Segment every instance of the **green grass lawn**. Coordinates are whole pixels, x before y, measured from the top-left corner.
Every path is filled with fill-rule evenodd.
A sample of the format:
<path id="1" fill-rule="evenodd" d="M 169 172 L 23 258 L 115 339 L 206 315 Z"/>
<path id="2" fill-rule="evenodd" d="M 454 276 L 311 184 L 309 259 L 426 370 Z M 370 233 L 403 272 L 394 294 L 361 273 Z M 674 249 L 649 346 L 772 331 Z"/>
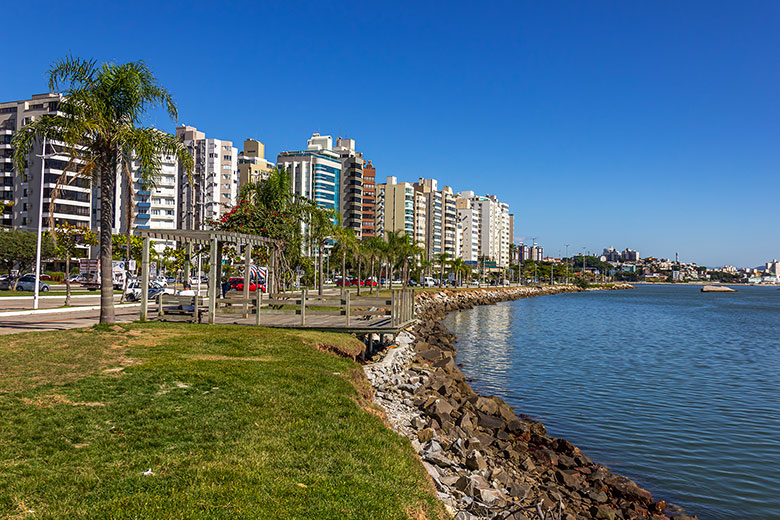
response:
<path id="1" fill-rule="evenodd" d="M 0 518 L 178 519 L 443 518 L 442 509 L 408 441 L 385 427 L 366 400 L 368 384 L 356 362 L 325 352 L 338 349 L 355 355 L 360 345 L 348 335 L 247 327 L 149 323 L 3 336 L 0 340 Z"/>

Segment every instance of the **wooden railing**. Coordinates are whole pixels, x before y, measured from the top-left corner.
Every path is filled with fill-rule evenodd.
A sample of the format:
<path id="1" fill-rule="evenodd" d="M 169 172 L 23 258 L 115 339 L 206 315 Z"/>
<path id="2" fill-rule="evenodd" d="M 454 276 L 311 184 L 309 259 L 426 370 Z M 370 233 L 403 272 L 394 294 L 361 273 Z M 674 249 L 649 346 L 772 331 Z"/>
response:
<path id="1" fill-rule="evenodd" d="M 389 327 L 400 327 L 414 319 L 414 295 L 411 289 L 392 290 L 390 296 L 356 296 L 347 291 L 343 297 L 339 295 L 319 296 L 311 295 L 305 290 L 301 293 L 265 294 L 259 291 L 253 298 L 216 298 L 216 308 L 219 313 L 241 313 L 245 319 L 254 313 L 256 325 L 279 325 L 281 321 L 272 319 L 276 315 L 300 315 L 300 321 L 291 324 L 286 319 L 284 325 L 304 327 L 313 323 L 312 317 L 334 316 L 333 327 L 355 328 L 360 321 L 369 322 L 377 317 L 387 317 Z M 178 296 L 163 294 L 157 296 L 158 318 L 163 319 L 170 315 L 189 316 L 190 321 L 201 322 L 201 314 L 208 312 L 208 298 L 200 296 Z M 338 322 L 343 315 L 343 322 Z"/>

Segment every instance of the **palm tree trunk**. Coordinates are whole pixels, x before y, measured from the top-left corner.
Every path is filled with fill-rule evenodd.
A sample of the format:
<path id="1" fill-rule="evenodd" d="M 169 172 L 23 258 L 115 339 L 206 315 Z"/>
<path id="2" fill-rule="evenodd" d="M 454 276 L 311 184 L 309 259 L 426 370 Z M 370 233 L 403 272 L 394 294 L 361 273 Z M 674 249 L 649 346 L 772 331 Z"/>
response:
<path id="1" fill-rule="evenodd" d="M 66 268 L 65 278 L 66 290 L 65 307 L 70 306 L 71 299 L 70 282 L 70 255 L 67 251 L 65 260 Z"/>
<path id="2" fill-rule="evenodd" d="M 318 249 L 318 295 L 322 297 L 323 291 L 323 245 L 324 245 L 322 241 L 320 241 Z"/>
<path id="3" fill-rule="evenodd" d="M 112 233 L 114 198 L 114 192 L 116 172 L 115 165 L 115 156 L 112 151 L 104 160 L 101 179 L 100 236 L 100 264 L 101 296 L 100 323 L 115 323 L 115 318 L 113 299 L 112 254 Z"/>
<path id="4" fill-rule="evenodd" d="M 388 262 L 389 274 L 389 287 L 391 291 L 393 288 L 393 277 L 394 271 L 393 267 L 392 262 Z"/>
<path id="5" fill-rule="evenodd" d="M 408 258 L 404 258 L 403 275 L 403 287 L 405 290 L 408 286 Z"/>
<path id="6" fill-rule="evenodd" d="M 342 255 L 342 267 L 341 294 L 342 298 L 345 294 L 346 290 L 346 282 L 347 284 L 346 275 L 346 250 Z"/>
<path id="7" fill-rule="evenodd" d="M 362 258 L 359 258 L 358 261 L 357 282 L 358 283 L 357 288 L 357 296 L 360 296 L 361 286 L 361 276 L 362 262 Z"/>

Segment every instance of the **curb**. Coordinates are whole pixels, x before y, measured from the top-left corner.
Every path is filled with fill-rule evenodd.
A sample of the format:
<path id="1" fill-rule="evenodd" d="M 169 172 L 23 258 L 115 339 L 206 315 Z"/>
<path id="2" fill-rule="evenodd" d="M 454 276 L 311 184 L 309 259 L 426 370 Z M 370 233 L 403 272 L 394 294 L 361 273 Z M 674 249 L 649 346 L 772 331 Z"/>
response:
<path id="1" fill-rule="evenodd" d="M 94 306 L 87 306 L 63 308 L 42 309 L 36 310 L 11 311 L 5 312 L 0 312 L 0 318 L 26 316 L 31 316 L 60 313 L 77 312 L 100 310 L 100 305 Z M 118 309 L 140 306 L 140 303 L 116 305 L 113 308 Z"/>

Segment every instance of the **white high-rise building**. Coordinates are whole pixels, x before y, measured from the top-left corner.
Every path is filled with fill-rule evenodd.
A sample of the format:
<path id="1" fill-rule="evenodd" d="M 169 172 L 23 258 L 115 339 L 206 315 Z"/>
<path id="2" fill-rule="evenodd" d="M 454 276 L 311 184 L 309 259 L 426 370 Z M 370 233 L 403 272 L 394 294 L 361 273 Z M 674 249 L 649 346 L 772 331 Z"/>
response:
<path id="1" fill-rule="evenodd" d="M 188 148 L 194 159 L 194 166 L 191 182 L 188 175 L 180 167 L 178 177 L 178 203 L 179 209 L 177 219 L 179 227 L 183 229 L 202 229 L 205 223 L 212 220 L 217 220 L 232 207 L 236 204 L 239 180 L 238 165 L 238 149 L 234 147 L 231 141 L 208 138 L 194 127 L 184 125 L 176 128 L 176 135 Z"/>
<path id="2" fill-rule="evenodd" d="M 478 261 L 480 253 L 481 214 L 475 206 L 473 202 L 474 194 L 472 191 L 464 191 L 459 194 L 459 198 L 455 200 L 458 218 L 461 228 L 461 238 L 459 247 L 460 257 L 466 262 L 474 264 Z"/>
<path id="3" fill-rule="evenodd" d="M 63 172 L 68 166 L 70 159 L 69 149 L 61 142 L 51 139 L 46 142 L 43 187 L 43 209 L 39 206 L 41 182 L 41 166 L 42 144 L 40 140 L 34 143 L 27 159 L 27 166 L 24 172 L 16 172 L 12 162 L 13 153 L 12 138 L 24 125 L 47 114 L 56 114 L 62 98 L 59 94 L 34 94 L 31 99 L 7 102 L 0 102 L 0 203 L 6 207 L 0 213 L 0 225 L 26 230 L 37 230 L 38 215 L 42 215 L 42 227 L 48 229 L 50 213 L 53 213 L 55 225 L 67 223 L 75 226 L 91 227 L 92 217 L 97 211 L 94 201 L 93 188 L 88 178 L 79 177 L 75 170 L 80 169 L 85 163 L 77 158 L 63 177 Z M 51 201 L 51 195 L 60 180 L 57 200 Z"/>
<path id="4" fill-rule="evenodd" d="M 481 257 L 490 262 L 495 262 L 496 267 L 502 268 L 508 266 L 510 262 L 510 249 L 512 224 L 508 205 L 499 201 L 495 195 L 481 196 L 475 196 L 472 191 L 463 191 L 456 203 L 458 217 L 462 227 L 461 249 L 460 253 L 464 261 L 475 262 Z"/>

